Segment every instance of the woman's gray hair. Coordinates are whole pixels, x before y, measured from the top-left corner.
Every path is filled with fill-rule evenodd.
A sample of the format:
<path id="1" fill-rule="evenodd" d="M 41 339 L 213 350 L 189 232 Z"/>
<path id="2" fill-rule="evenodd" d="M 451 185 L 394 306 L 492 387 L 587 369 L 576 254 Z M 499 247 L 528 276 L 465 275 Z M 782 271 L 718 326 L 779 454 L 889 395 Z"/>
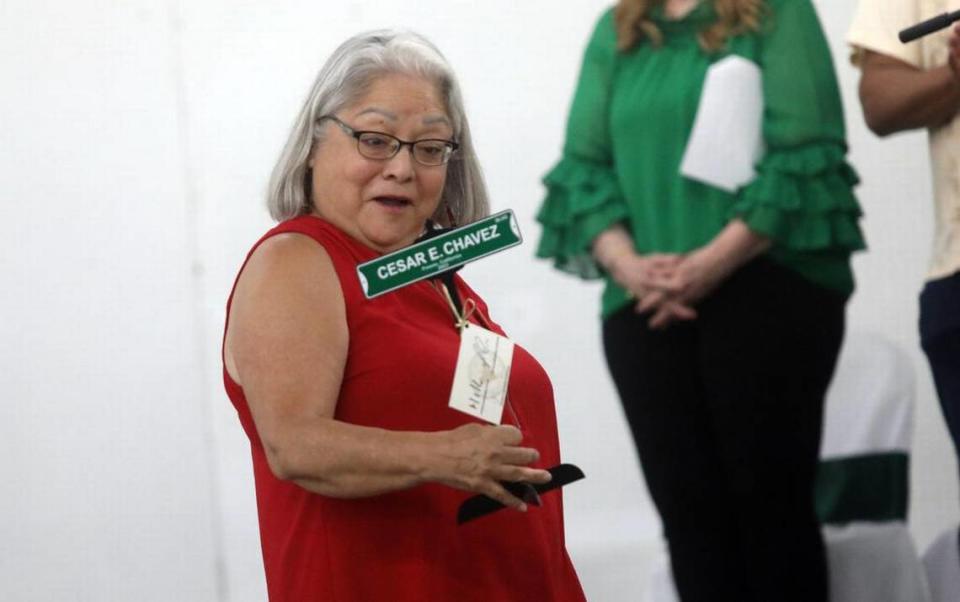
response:
<path id="1" fill-rule="evenodd" d="M 421 35 L 409 31 L 377 30 L 359 34 L 347 40 L 337 48 L 320 71 L 294 125 L 280 157 L 273 170 L 268 188 L 267 205 L 271 216 L 278 222 L 311 212 L 309 157 L 320 133 L 318 117 L 333 114 L 361 98 L 379 75 L 398 73 L 419 76 L 434 82 L 445 104 L 459 148 L 447 165 L 446 182 L 434 220 L 442 225 L 451 226 L 450 215 L 457 224 L 469 223 L 490 213 L 487 192 L 473 145 L 458 83 L 450 65 L 436 47 Z"/>

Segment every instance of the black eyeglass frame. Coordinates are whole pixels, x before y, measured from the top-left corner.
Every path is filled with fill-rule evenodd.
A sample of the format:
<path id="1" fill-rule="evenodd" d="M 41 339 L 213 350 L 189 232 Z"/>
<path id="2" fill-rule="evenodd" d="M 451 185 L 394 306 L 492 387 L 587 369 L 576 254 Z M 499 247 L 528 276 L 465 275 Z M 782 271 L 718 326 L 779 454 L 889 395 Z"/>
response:
<path id="1" fill-rule="evenodd" d="M 396 156 L 404 146 L 409 147 L 411 156 L 418 164 L 429 167 L 435 167 L 447 164 L 454 153 L 460 146 L 457 142 L 445 139 L 430 138 L 411 141 L 406 141 L 390 134 L 373 130 L 357 130 L 347 124 L 334 115 L 323 115 L 318 118 L 318 122 L 328 119 L 337 124 L 343 132 L 357 140 L 357 152 L 365 158 L 373 160 L 389 160 Z M 396 141 L 396 146 L 390 156 L 372 157 L 364 153 L 361 143 L 361 138 L 365 135 L 373 135 Z M 441 143 L 446 149 L 439 163 L 427 163 L 418 158 L 415 150 L 417 145 L 422 143 Z"/>

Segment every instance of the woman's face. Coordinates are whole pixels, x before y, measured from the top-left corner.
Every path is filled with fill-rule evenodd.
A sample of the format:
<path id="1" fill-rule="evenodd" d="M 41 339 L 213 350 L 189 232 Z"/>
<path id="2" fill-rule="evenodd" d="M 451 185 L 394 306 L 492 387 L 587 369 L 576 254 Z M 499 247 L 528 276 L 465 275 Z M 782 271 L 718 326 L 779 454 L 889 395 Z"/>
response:
<path id="1" fill-rule="evenodd" d="M 437 209 L 446 179 L 446 165 L 426 166 L 415 162 L 408 146 L 403 146 L 393 158 L 383 160 L 367 159 L 358 152 L 357 140 L 328 118 L 323 123 L 323 137 L 314 150 L 309 162 L 312 169 L 313 203 L 317 214 L 367 246 L 382 252 L 392 251 L 412 243 L 422 232 L 426 221 Z M 390 74 L 376 79 L 362 99 L 337 113 L 336 117 L 355 131 L 377 131 L 408 141 L 427 139 L 452 139 L 453 130 L 443 102 L 433 83 L 417 76 Z"/>

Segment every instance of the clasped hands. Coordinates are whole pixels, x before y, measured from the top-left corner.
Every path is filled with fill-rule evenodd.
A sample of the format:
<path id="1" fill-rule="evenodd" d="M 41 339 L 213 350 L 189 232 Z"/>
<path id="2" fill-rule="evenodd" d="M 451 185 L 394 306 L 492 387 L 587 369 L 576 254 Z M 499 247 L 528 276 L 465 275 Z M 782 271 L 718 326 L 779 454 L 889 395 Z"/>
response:
<path id="1" fill-rule="evenodd" d="M 664 329 L 673 322 L 697 319 L 695 304 L 715 289 L 729 273 L 723 267 L 723 263 L 709 247 L 703 247 L 685 254 L 671 254 L 657 253 L 642 255 L 631 252 L 620 255 L 609 266 L 610 273 L 615 281 L 636 299 L 635 308 L 637 313 L 651 313 L 648 323 L 652 329 Z"/>

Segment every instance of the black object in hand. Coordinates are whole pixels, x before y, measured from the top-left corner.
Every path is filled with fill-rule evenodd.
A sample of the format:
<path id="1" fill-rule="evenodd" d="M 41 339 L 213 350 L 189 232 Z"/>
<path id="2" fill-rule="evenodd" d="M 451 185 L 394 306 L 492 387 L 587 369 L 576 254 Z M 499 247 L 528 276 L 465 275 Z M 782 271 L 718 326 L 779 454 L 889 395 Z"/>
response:
<path id="1" fill-rule="evenodd" d="M 546 470 L 551 473 L 552 478 L 549 482 L 542 484 L 533 484 L 525 482 L 503 482 L 502 485 L 512 494 L 530 504 L 540 506 L 539 494 L 541 494 L 585 478 L 584 474 L 580 468 L 572 464 L 560 464 Z M 476 495 L 465 500 L 461 505 L 458 512 L 457 523 L 461 524 L 500 510 L 506 507 L 499 502 L 485 495 Z"/>
<path id="2" fill-rule="evenodd" d="M 944 29 L 960 19 L 960 10 L 942 14 L 900 31 L 898 37 L 902 43 L 907 43 L 934 32 Z"/>

